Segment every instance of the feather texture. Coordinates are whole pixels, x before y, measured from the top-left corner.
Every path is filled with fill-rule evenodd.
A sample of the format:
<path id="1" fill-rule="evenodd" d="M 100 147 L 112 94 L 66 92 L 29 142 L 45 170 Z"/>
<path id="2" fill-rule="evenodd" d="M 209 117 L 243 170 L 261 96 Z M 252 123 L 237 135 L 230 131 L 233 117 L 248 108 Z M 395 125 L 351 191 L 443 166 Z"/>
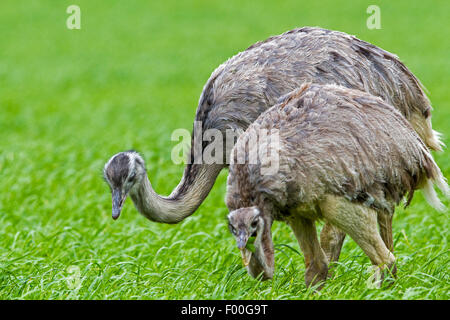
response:
<path id="1" fill-rule="evenodd" d="M 232 152 L 228 187 L 227 204 L 231 210 L 256 205 L 261 202 L 268 201 L 283 209 L 304 205 L 313 205 L 328 195 L 343 197 L 350 201 L 392 214 L 394 206 L 398 204 L 405 195 L 409 194 L 409 201 L 416 189 L 426 187 L 433 206 L 442 209 L 442 205 L 430 191 L 428 181 L 435 181 L 444 192 L 448 190 L 443 176 L 426 146 L 401 113 L 378 97 L 360 91 L 332 85 L 307 84 L 281 98 L 278 103 L 259 117 L 238 140 Z M 270 135 L 261 135 L 264 130 L 272 131 L 277 128 L 280 142 L 278 172 L 270 175 L 261 174 L 261 159 L 256 163 L 252 164 L 249 157 L 252 152 L 259 152 L 258 147 L 265 144 L 264 140 L 270 139 Z M 259 137 L 258 145 L 250 142 L 251 132 Z M 244 162 L 239 163 L 237 156 L 240 152 L 246 155 Z"/>

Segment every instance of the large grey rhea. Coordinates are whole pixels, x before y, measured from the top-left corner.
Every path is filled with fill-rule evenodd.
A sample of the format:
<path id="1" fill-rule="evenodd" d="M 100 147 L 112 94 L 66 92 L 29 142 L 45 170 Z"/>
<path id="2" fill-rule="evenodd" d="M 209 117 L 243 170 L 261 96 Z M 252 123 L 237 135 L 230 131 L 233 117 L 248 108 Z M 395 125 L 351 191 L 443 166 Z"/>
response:
<path id="1" fill-rule="evenodd" d="M 206 83 L 201 94 L 195 118 L 202 126 L 202 131 L 213 128 L 221 130 L 225 138 L 225 130 L 230 129 L 243 132 L 263 112 L 275 104 L 280 97 L 308 82 L 320 84 L 335 84 L 368 92 L 379 97 L 397 109 L 409 122 L 428 147 L 434 150 L 441 150 L 439 137 L 431 128 L 431 105 L 423 91 L 420 82 L 396 56 L 378 47 L 345 33 L 318 28 L 306 27 L 292 30 L 285 33 L 254 44 L 244 51 L 237 54 L 218 67 L 212 74 Z M 181 181 L 168 197 L 164 197 L 157 194 L 146 177 L 143 159 L 134 152 L 121 153 L 112 157 L 105 166 L 105 177 L 113 192 L 113 217 L 117 219 L 122 208 L 123 200 L 129 191 L 138 211 L 152 221 L 167 223 L 177 223 L 194 213 L 210 191 L 220 171 L 228 166 L 230 152 L 233 144 L 224 143 L 224 164 L 193 164 L 194 153 L 191 148 L 190 164 L 186 165 Z M 331 261 L 338 258 L 344 235 L 329 224 L 325 224 L 322 234 L 323 244 Z M 202 141 L 199 130 L 193 129 L 193 140 Z M 384 225 L 389 226 L 390 221 L 380 221 L 380 227 Z M 204 143 L 201 147 L 202 151 L 208 144 Z"/>

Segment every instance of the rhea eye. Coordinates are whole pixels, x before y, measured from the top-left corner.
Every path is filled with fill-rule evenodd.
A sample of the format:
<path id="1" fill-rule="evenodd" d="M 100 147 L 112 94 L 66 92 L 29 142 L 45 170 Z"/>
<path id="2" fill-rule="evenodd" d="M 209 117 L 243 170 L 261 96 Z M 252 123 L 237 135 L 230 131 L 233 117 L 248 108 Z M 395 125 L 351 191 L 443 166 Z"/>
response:
<path id="1" fill-rule="evenodd" d="M 132 173 L 129 178 L 129 180 L 134 180 L 135 176 L 136 178 L 136 173 Z"/>
<path id="2" fill-rule="evenodd" d="M 236 229 L 230 224 L 229 226 L 230 230 L 232 233 L 232 234 L 236 234 Z"/>
<path id="3" fill-rule="evenodd" d="M 251 227 L 254 228 L 258 227 L 257 226 L 258 221 L 256 220 L 255 220 L 251 223 Z"/>

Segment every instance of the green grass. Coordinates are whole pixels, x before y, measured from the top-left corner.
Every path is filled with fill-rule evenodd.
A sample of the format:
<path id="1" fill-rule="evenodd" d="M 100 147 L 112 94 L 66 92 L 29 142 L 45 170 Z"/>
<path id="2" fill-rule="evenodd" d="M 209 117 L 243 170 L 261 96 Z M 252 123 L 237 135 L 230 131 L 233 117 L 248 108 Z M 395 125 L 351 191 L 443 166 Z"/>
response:
<path id="1" fill-rule="evenodd" d="M 450 94 L 448 81 L 450 72 L 450 28 L 448 17 L 450 1 L 380 1 L 382 30 L 366 29 L 366 9 L 373 1 L 244 1 L 86 1 L 60 1 L 2 0 L 0 6 L 0 298 L 5 299 L 449 299 L 449 214 L 438 213 L 427 205 L 419 191 L 407 210 L 398 209 L 394 221 L 395 254 L 398 259 L 398 279 L 392 287 L 378 290 L 367 288 L 369 260 L 350 238 L 346 240 L 335 275 L 317 295 L 305 287 L 303 257 L 292 234 L 284 224 L 276 223 L 273 229 L 275 246 L 276 272 L 273 280 L 261 283 L 249 277 L 241 265 L 238 251 L 225 223 L 226 209 L 224 202 L 226 172 L 222 172 L 210 195 L 194 215 L 178 225 L 154 224 L 139 216 L 129 199 L 118 222 L 111 219 L 111 201 L 108 188 L 101 178 L 101 170 L 108 157 L 119 151 L 135 148 L 144 155 L 151 180 L 158 192 L 167 195 L 180 179 L 184 167 L 171 164 L 170 153 L 175 143 L 170 141 L 170 133 L 177 128 L 191 128 L 202 87 L 213 70 L 229 57 L 257 41 L 299 26 L 312 25 L 348 32 L 397 54 L 428 88 L 433 107 L 433 127 L 444 134 L 444 141 L 450 145 Z M 80 4 L 82 15 L 82 30 L 68 30 L 65 26 L 67 5 Z M 446 177 L 450 177 L 450 158 L 448 150 L 435 156 Z M 70 289 L 71 265 L 79 268 L 82 281 L 78 288 Z"/>

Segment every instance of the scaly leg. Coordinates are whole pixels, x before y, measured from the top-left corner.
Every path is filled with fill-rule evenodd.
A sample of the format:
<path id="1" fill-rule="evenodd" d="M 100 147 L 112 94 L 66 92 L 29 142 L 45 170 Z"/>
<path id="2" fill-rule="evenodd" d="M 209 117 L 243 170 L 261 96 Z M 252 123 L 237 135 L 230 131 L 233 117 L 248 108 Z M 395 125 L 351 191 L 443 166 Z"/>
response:
<path id="1" fill-rule="evenodd" d="M 377 213 L 377 218 L 380 229 L 380 231 L 381 237 L 386 245 L 387 248 L 392 252 L 393 252 L 393 246 L 392 225 L 392 221 L 393 215 L 389 214 L 389 213 L 381 211 Z"/>
<path id="2" fill-rule="evenodd" d="M 358 244 L 370 259 L 372 263 L 376 268 L 376 272 L 374 281 L 376 286 L 380 287 L 384 277 L 384 272 L 386 268 L 390 271 L 395 269 L 395 258 L 392 253 L 388 250 L 377 229 L 377 212 L 362 205 L 352 203 L 343 198 L 333 196 L 329 196 L 320 204 L 323 216 L 326 220 L 345 232 Z"/>
<path id="3" fill-rule="evenodd" d="M 325 222 L 320 235 L 320 242 L 322 249 L 323 249 L 330 264 L 333 262 L 337 262 L 339 258 L 341 250 L 346 234 L 331 224 L 327 222 Z"/>
<path id="4" fill-rule="evenodd" d="M 386 212 L 378 212 L 377 215 L 378 224 L 380 229 L 380 233 L 381 237 L 389 251 L 393 253 L 394 248 L 392 230 L 392 224 L 393 214 L 390 214 Z M 396 277 L 397 269 L 395 263 L 391 270 L 392 277 Z"/>
<path id="5" fill-rule="evenodd" d="M 343 243 L 345 239 L 345 233 L 326 221 L 320 235 L 320 243 L 330 263 L 338 261 Z M 379 226 L 381 238 L 382 238 L 387 248 L 393 253 L 393 247 L 392 224 L 393 215 L 387 212 L 377 212 L 377 218 Z"/>
<path id="6" fill-rule="evenodd" d="M 305 264 L 306 268 L 305 275 L 305 281 L 307 286 L 314 285 L 321 281 L 326 280 L 328 271 L 328 260 L 318 241 L 315 223 L 314 221 L 300 217 L 294 217 L 289 223 L 299 243 L 301 249 L 304 254 Z M 323 286 L 321 285 L 319 289 Z"/>

